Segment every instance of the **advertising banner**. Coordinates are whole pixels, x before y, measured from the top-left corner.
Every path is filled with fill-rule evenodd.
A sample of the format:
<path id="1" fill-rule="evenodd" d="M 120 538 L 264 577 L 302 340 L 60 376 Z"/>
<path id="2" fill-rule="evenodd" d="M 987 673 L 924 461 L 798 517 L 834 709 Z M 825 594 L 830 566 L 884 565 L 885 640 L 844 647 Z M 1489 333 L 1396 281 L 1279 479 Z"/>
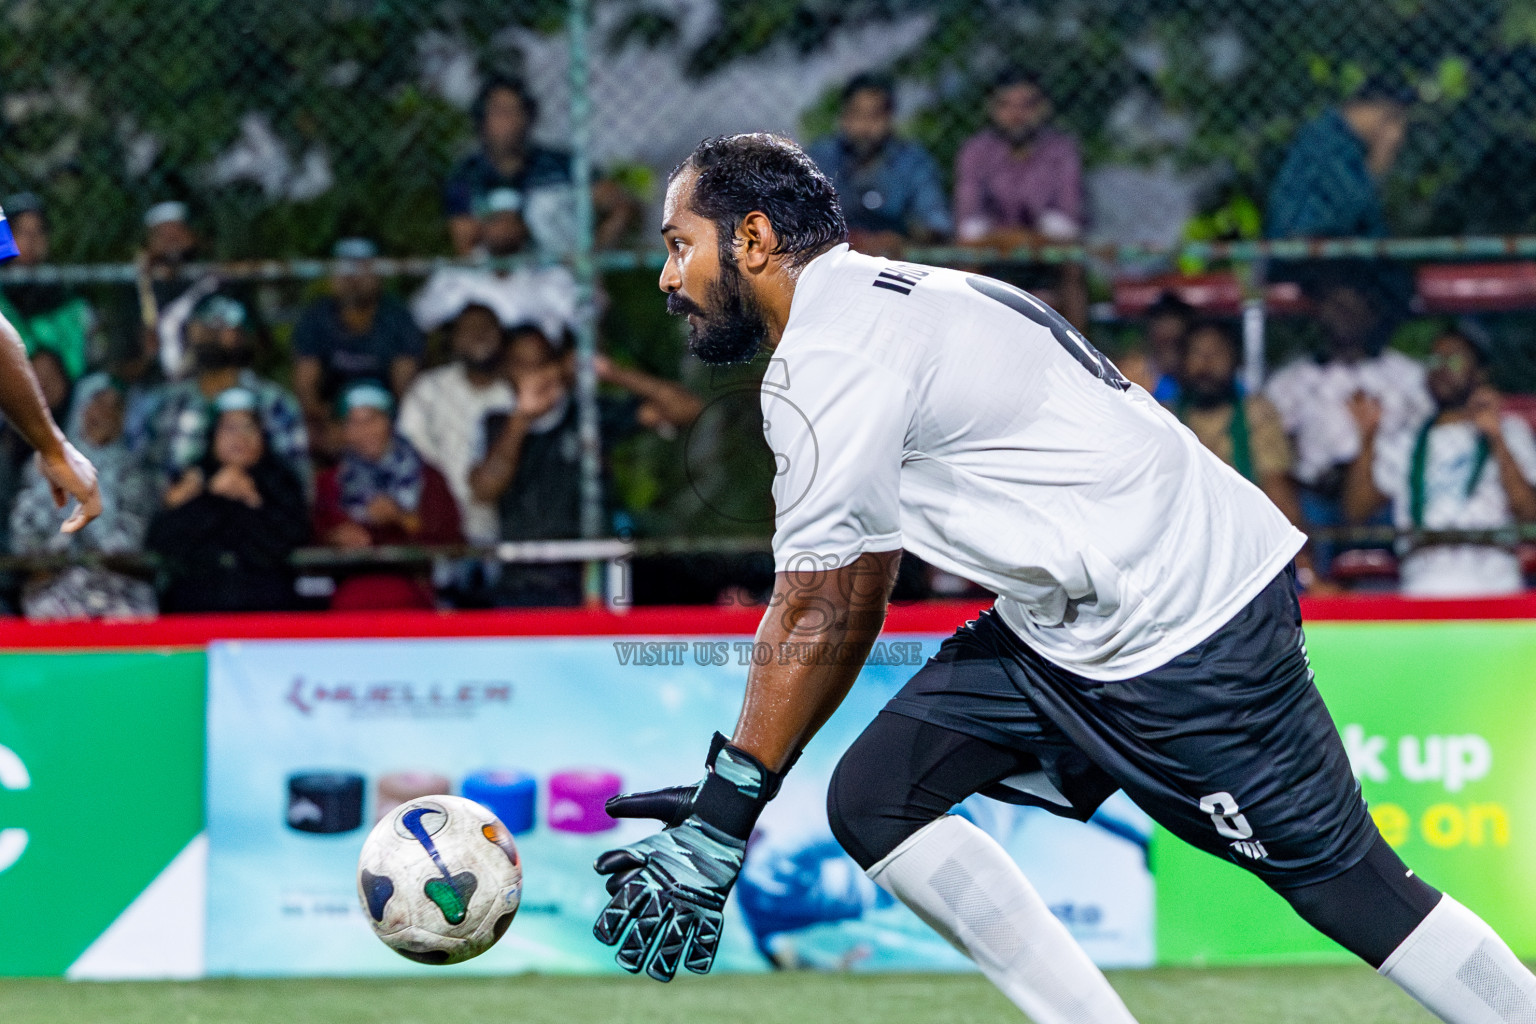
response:
<path id="1" fill-rule="evenodd" d="M 590 865 L 601 851 L 644 837 L 658 825 L 607 819 L 601 802 L 614 793 L 696 781 L 714 730 L 731 731 L 751 658 L 781 656 L 738 636 L 256 642 L 218 643 L 209 650 L 207 828 L 208 842 L 208 974 L 376 974 L 431 971 L 398 956 L 375 939 L 355 897 L 356 859 L 366 833 L 383 810 L 409 797 L 442 791 L 471 796 L 494 808 L 516 835 L 526 878 L 522 908 L 500 945 L 456 971 L 616 971 L 611 952 L 592 938 L 591 924 L 608 897 Z M 716 970 L 760 970 L 780 965 L 862 969 L 950 969 L 966 966 L 959 954 L 867 880 L 831 837 L 824 808 L 828 780 L 840 754 L 937 644 L 939 637 L 897 635 L 881 640 L 847 702 L 807 750 L 762 820 L 731 902 Z M 1146 817 L 1119 797 L 1090 825 L 975 797 L 960 809 L 1005 844 L 1053 908 L 1101 964 L 1136 965 L 1152 960 L 1152 880 L 1146 864 L 1150 827 Z"/>
<path id="2" fill-rule="evenodd" d="M 1536 956 L 1536 725 L 1536 625 L 1518 622 L 1324 623 L 1307 626 L 1307 643 L 1318 685 L 1336 721 L 1373 816 L 1385 837 L 1418 875 L 1479 913 L 1525 958 Z M 1280 898 L 1245 872 L 1196 851 L 1160 831 L 1155 840 L 1158 960 L 1165 963 L 1226 962 L 1351 956 L 1303 924 Z"/>
<path id="3" fill-rule="evenodd" d="M 6 926 L 0 929 L 0 964 L 6 974 L 90 977 L 187 977 L 201 974 L 203 946 L 201 851 L 205 659 L 200 652 L 0 654 L 0 906 Z"/>

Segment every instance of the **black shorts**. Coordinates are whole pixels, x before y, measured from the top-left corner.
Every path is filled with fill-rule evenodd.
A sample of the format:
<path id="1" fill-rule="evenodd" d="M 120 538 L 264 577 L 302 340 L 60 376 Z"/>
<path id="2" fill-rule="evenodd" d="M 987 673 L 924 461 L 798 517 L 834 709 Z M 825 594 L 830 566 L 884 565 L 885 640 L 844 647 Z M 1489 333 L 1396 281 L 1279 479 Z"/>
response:
<path id="1" fill-rule="evenodd" d="M 1070 673 L 1035 653 L 990 610 L 960 629 L 887 705 L 886 710 L 1020 751 L 1038 771 L 1023 772 L 982 791 L 987 795 L 1085 821 L 1112 792 L 1121 788 L 1154 819 L 1183 840 L 1252 871 L 1280 889 L 1331 879 L 1362 859 L 1377 835 L 1332 719 L 1314 685 L 1303 641 L 1293 573 L 1288 569 L 1210 638 L 1154 671 L 1124 681 L 1098 682 Z"/>

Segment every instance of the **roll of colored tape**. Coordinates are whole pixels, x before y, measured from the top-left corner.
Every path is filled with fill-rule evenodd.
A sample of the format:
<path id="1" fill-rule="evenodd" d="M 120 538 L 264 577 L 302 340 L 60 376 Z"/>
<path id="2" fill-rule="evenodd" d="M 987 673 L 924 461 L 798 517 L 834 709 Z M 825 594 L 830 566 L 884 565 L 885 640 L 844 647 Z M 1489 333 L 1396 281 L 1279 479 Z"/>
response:
<path id="1" fill-rule="evenodd" d="M 461 795 L 483 805 L 498 817 L 511 833 L 518 835 L 532 830 L 535 826 L 537 791 L 536 781 L 529 773 L 513 770 L 485 770 L 466 777 L 461 788 Z"/>
<path id="2" fill-rule="evenodd" d="M 305 772 L 292 775 L 287 779 L 288 797 L 286 824 L 296 831 L 319 834 L 332 834 L 348 832 L 361 827 L 362 819 L 364 777 L 358 774 L 331 772 Z"/>
<path id="3" fill-rule="evenodd" d="M 617 822 L 607 814 L 605 807 L 606 801 L 622 791 L 622 779 L 618 774 L 599 770 L 572 770 L 555 774 L 550 778 L 548 819 L 551 828 L 560 831 L 583 834 L 602 832 L 616 827 Z"/>
<path id="4" fill-rule="evenodd" d="M 385 774 L 377 782 L 374 821 L 380 820 L 397 807 L 406 802 L 423 797 L 438 795 L 452 795 L 451 783 L 447 776 L 435 773 L 422 771 L 403 771 Z"/>

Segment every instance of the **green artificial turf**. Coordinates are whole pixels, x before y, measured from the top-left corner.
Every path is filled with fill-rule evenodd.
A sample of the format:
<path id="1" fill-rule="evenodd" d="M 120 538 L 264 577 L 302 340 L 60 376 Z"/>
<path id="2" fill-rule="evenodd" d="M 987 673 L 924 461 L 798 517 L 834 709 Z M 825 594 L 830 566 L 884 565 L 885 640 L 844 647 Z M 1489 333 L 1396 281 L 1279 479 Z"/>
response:
<path id="1" fill-rule="evenodd" d="M 978 1024 L 1022 1019 L 989 984 L 976 975 L 863 975 L 791 973 L 682 979 L 665 987 L 643 979 L 538 977 L 389 980 L 344 979 L 221 980 L 187 983 L 98 983 L 37 979 L 0 979 L 0 1020 L 7 1024 L 672 1024 L 676 1022 L 765 1024 L 828 1020 L 856 1024 Z M 1142 1024 L 1331 1024 L 1425 1024 L 1433 1018 L 1365 966 L 1231 969 L 1164 969 L 1112 973 L 1112 980 Z"/>

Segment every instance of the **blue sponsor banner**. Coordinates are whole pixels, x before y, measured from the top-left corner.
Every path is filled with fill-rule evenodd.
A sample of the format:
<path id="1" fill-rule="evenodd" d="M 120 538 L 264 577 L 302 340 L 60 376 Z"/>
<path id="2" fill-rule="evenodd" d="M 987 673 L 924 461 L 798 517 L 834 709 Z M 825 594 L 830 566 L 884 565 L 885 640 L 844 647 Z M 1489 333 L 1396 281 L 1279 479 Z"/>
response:
<path id="1" fill-rule="evenodd" d="M 243 642 L 215 643 L 209 651 L 207 826 L 209 840 L 207 966 L 208 974 L 410 974 L 435 971 L 400 958 L 375 939 L 355 898 L 355 861 L 369 827 L 391 803 L 420 792 L 449 790 L 493 806 L 516 832 L 526 874 L 522 910 L 499 946 L 455 972 L 617 972 L 590 929 L 607 896 L 591 865 L 598 853 L 648 835 L 654 823 L 611 821 L 600 809 L 607 794 L 696 781 L 713 731 L 730 731 L 739 709 L 746 664 L 754 657 L 781 657 L 740 636 Z M 717 970 L 765 970 L 772 965 L 834 969 L 962 969 L 966 962 L 914 916 L 875 887 L 833 841 L 826 819 L 824 792 L 839 755 L 941 640 L 936 636 L 885 637 L 847 701 L 810 746 L 761 820 L 729 909 Z M 1106 965 L 1141 965 L 1153 961 L 1152 884 L 1145 853 L 1150 824 L 1120 796 L 1090 825 L 977 797 L 958 809 L 1000 839 L 1097 961 Z"/>

